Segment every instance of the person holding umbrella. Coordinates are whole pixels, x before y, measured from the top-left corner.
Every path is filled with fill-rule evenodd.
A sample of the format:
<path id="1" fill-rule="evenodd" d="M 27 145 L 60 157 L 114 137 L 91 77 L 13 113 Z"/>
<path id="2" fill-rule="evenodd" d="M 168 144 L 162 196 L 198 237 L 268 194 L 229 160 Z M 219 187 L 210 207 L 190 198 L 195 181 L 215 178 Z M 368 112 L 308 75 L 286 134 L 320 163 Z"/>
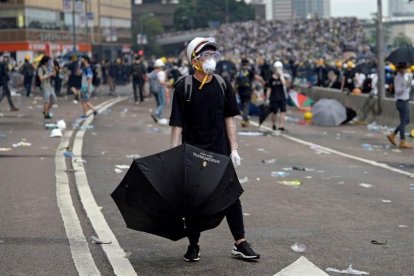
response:
<path id="1" fill-rule="evenodd" d="M 412 148 L 412 145 L 408 144 L 405 140 L 405 128 L 409 121 L 409 105 L 410 91 L 412 82 L 412 78 L 406 72 L 407 67 L 405 63 L 400 63 L 397 67 L 397 74 L 394 80 L 394 86 L 396 103 L 396 107 L 399 113 L 400 123 L 393 132 L 387 135 L 387 137 L 391 144 L 396 145 L 395 139 L 398 132 L 400 136 L 400 141 L 399 148 Z"/>
<path id="2" fill-rule="evenodd" d="M 187 57 L 194 69 L 194 74 L 180 79 L 175 84 L 170 121 L 171 131 L 171 148 L 176 147 L 182 143 L 186 143 L 214 153 L 230 156 L 234 166 L 239 166 L 241 159 L 238 153 L 237 137 L 235 117 L 240 114 L 234 91 L 230 83 L 218 75 L 213 74 L 220 56 L 217 50 L 217 45 L 214 38 L 195 37 L 188 45 L 186 51 Z M 255 253 L 246 240 L 241 202 L 238 198 L 227 210 L 226 218 L 235 241 L 231 255 L 250 260 L 259 259 L 260 255 Z M 184 261 L 193 262 L 200 260 L 200 250 L 199 243 L 200 233 L 188 228 L 188 237 L 190 244 L 184 257 Z"/>

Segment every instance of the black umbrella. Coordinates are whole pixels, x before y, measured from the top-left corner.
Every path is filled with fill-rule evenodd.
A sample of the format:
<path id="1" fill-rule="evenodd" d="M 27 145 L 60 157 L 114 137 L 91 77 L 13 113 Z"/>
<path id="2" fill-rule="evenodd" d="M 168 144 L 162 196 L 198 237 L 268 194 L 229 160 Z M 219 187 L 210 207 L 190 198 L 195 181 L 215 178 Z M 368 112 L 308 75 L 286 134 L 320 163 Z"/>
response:
<path id="1" fill-rule="evenodd" d="M 405 46 L 397 49 L 390 53 L 390 54 L 386 59 L 386 61 L 388 61 L 394 64 L 394 65 L 398 65 L 399 63 L 414 64 L 414 48 L 410 46 Z"/>
<path id="2" fill-rule="evenodd" d="M 259 106 L 259 125 L 261 125 L 266 119 L 271 112 L 270 107 L 270 106 L 266 104 L 263 104 Z"/>
<path id="3" fill-rule="evenodd" d="M 153 234 L 173 240 L 178 240 L 188 235 L 188 230 L 199 232 L 217 227 L 225 216 L 227 208 L 239 198 L 243 191 L 229 156 L 209 152 L 190 145 L 186 144 L 157 154 L 134 160 L 127 173 L 119 185 L 111 195 L 118 207 L 126 223 L 128 228 Z"/>

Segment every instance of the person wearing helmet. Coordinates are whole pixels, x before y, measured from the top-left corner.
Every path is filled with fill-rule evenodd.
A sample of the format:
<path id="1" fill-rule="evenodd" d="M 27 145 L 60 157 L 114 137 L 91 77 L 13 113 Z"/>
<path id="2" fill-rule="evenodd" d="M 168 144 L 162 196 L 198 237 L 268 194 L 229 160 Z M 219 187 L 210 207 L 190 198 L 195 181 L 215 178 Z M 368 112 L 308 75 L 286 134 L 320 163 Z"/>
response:
<path id="1" fill-rule="evenodd" d="M 171 147 L 175 147 L 182 143 L 187 143 L 212 152 L 230 156 L 234 166 L 239 166 L 241 161 L 238 151 L 236 123 L 234 117 L 240 114 L 234 91 L 230 83 L 220 76 L 213 74 L 220 56 L 217 50 L 217 45 L 214 38 L 207 38 L 197 37 L 188 44 L 186 53 L 189 61 L 194 69 L 194 74 L 180 79 L 175 83 L 170 121 L 171 131 Z M 241 203 L 238 199 L 233 205 L 228 208 L 226 218 L 235 242 L 231 255 L 250 260 L 259 259 L 260 255 L 256 254 L 246 241 Z M 199 233 L 188 228 L 188 237 L 190 244 L 184 256 L 184 261 L 193 262 L 200 260 Z M 192 85 L 185 85 L 191 80 Z"/>
<path id="2" fill-rule="evenodd" d="M 236 86 L 238 95 L 239 95 L 242 108 L 242 115 L 243 119 L 241 123 L 241 127 L 249 127 L 249 119 L 248 117 L 250 108 L 251 96 L 253 91 L 252 86 L 254 80 L 258 80 L 260 82 L 264 85 L 265 83 L 261 77 L 261 76 L 257 75 L 247 59 L 243 58 L 241 61 L 240 69 L 236 77 Z"/>
<path id="3" fill-rule="evenodd" d="M 354 64 L 352 61 L 348 61 L 346 64 L 346 69 L 342 77 L 341 86 L 341 91 L 344 91 L 345 89 L 350 92 L 352 92 L 355 87 L 355 79 Z"/>
<path id="4" fill-rule="evenodd" d="M 21 68 L 20 71 L 23 76 L 23 84 L 26 91 L 26 96 L 29 97 L 30 97 L 34 74 L 35 70 L 33 66 L 30 61 L 31 58 L 30 55 L 26 55 L 24 62 L 24 63 Z"/>
<path id="5" fill-rule="evenodd" d="M 286 102 L 287 97 L 286 90 L 286 81 L 283 72 L 283 65 L 280 61 L 276 61 L 273 65 L 274 70 L 272 76 L 268 79 L 267 98 L 269 100 L 269 104 L 270 110 L 272 114 L 271 118 L 272 122 L 272 129 L 276 131 L 276 117 L 279 110 L 280 112 L 278 119 L 278 124 L 280 132 L 286 130 L 284 126 L 285 122 Z"/>
<path id="6" fill-rule="evenodd" d="M 151 116 L 156 123 L 161 119 L 164 111 L 166 99 L 165 96 L 165 91 L 167 80 L 167 76 L 164 70 L 165 64 L 162 59 L 157 59 L 154 63 L 154 67 L 153 71 L 149 75 L 149 80 L 150 92 L 154 95 L 156 102 L 157 106 L 155 111 L 151 113 Z"/>

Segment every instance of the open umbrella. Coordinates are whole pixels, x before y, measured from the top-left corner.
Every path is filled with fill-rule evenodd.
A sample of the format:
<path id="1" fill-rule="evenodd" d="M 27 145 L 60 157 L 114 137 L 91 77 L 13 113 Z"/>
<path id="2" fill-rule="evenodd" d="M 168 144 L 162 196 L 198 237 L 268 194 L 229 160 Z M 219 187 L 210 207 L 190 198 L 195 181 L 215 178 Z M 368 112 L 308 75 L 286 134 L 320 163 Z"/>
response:
<path id="1" fill-rule="evenodd" d="M 214 228 L 219 225 L 226 213 L 227 208 L 239 198 L 243 191 L 229 156 L 209 152 L 190 145 L 185 144 L 157 154 L 134 160 L 127 173 L 119 185 L 111 195 L 118 207 L 125 221 L 128 228 L 153 234 L 173 240 L 178 240 L 188 235 L 187 228 L 195 233 Z"/>
<path id="2" fill-rule="evenodd" d="M 312 119 L 315 124 L 322 126 L 338 126 L 347 119 L 346 108 L 340 103 L 336 100 L 330 99 L 321 99 L 313 105 L 312 110 Z"/>
<path id="3" fill-rule="evenodd" d="M 386 60 L 396 65 L 400 63 L 414 64 L 414 48 L 410 46 L 405 46 L 397 49 L 390 53 Z"/>

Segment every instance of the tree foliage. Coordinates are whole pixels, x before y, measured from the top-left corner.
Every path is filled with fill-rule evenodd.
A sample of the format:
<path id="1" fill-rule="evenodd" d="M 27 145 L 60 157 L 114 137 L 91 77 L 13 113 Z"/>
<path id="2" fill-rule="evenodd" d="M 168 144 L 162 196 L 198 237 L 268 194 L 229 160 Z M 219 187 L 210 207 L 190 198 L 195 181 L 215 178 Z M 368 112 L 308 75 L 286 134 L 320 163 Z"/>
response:
<path id="1" fill-rule="evenodd" d="M 203 28 L 217 25 L 228 22 L 238 22 L 242 21 L 253 20 L 255 16 L 254 9 L 243 1 L 229 0 L 211 0 L 207 1 L 199 0 L 181 0 L 174 12 L 174 23 L 176 30 L 185 30 L 197 28 Z"/>
<path id="2" fill-rule="evenodd" d="M 402 33 L 400 33 L 394 38 L 393 42 L 393 46 L 396 47 L 408 46 L 412 46 L 412 41 L 409 37 Z"/>
<path id="3" fill-rule="evenodd" d="M 161 21 L 157 18 L 150 14 L 143 14 L 139 20 L 133 22 L 132 27 L 132 33 L 133 49 L 137 50 L 140 49 L 144 49 L 145 52 L 149 54 L 158 54 L 158 52 L 161 52 L 161 48 L 156 45 L 156 36 L 163 33 L 164 29 Z M 147 44 L 143 45 L 137 45 L 137 34 L 145 34 L 147 38 Z"/>

